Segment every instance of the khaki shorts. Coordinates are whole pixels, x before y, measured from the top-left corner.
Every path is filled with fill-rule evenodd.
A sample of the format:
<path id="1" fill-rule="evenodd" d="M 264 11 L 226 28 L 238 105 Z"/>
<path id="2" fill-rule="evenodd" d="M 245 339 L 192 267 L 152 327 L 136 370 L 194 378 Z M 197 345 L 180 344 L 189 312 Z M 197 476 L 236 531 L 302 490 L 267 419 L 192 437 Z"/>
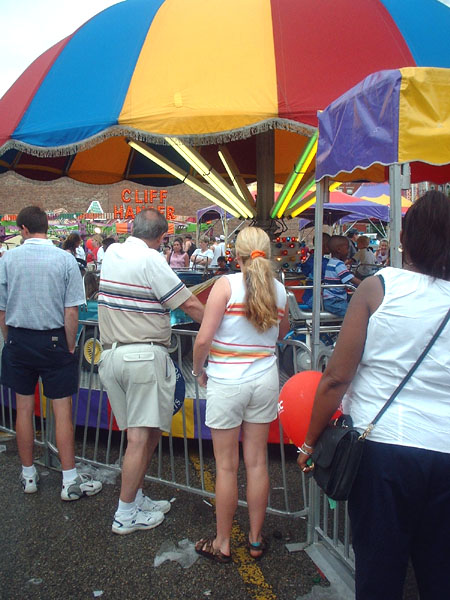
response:
<path id="1" fill-rule="evenodd" d="M 161 346 L 143 343 L 126 345 L 103 351 L 99 365 L 99 374 L 103 385 L 108 395 L 112 410 L 118 425 L 121 430 L 131 427 L 154 427 L 166 432 L 170 431 L 172 419 L 176 379 L 175 368 L 167 350 Z"/>
<path id="2" fill-rule="evenodd" d="M 239 426 L 244 422 L 255 423 L 270 423 L 276 418 L 279 393 L 279 381 L 277 364 L 275 362 L 270 369 L 254 379 L 243 383 L 229 384 L 220 383 L 209 379 L 207 383 L 206 426 L 215 429 L 229 429 Z"/>

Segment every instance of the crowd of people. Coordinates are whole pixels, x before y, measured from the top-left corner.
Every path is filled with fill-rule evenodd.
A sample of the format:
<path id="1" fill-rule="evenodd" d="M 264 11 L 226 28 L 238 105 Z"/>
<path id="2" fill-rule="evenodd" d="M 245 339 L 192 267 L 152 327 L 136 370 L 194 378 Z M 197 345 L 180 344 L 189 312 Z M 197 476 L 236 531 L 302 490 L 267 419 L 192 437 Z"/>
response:
<path id="1" fill-rule="evenodd" d="M 226 263 L 225 250 L 225 237 L 223 234 L 216 238 L 212 241 L 206 234 L 199 237 L 199 247 L 196 246 L 191 234 L 186 234 L 184 241 L 181 237 L 175 237 L 170 245 L 168 238 L 163 241 L 162 252 L 170 266 L 175 269 L 183 269 L 190 268 L 197 271 L 209 271 L 213 272 L 219 268 L 219 262 L 221 263 L 223 271 L 223 263 Z"/>
<path id="2" fill-rule="evenodd" d="M 366 278 L 375 274 L 379 268 L 389 265 L 389 245 L 386 239 L 381 240 L 378 249 L 374 252 L 370 247 L 370 240 L 368 236 L 360 234 L 356 228 L 350 228 L 345 235 L 335 235 L 323 234 L 322 241 L 322 263 L 321 280 L 323 287 L 321 302 L 324 310 L 332 314 L 342 317 L 346 314 L 351 294 L 346 286 L 351 285 L 354 289 Z M 312 286 L 314 273 L 314 255 L 312 251 L 305 261 L 299 264 L 298 269 L 306 278 L 306 283 Z M 312 308 L 312 293 L 311 289 L 305 289 L 302 300 L 307 308 Z"/>
<path id="3" fill-rule="evenodd" d="M 33 460 L 34 389 L 40 376 L 45 394 L 52 402 L 62 475 L 61 500 L 70 501 L 101 492 L 102 483 L 76 470 L 71 400 L 78 387 L 77 361 L 74 355 L 79 307 L 88 295 L 97 297 L 102 353 L 98 371 L 120 430 L 126 430 L 127 444 L 123 462 L 120 493 L 111 528 L 113 533 L 122 535 L 158 527 L 171 507 L 170 501 L 152 499 L 144 493 L 144 478 L 162 432 L 170 432 L 176 376 L 168 351 L 171 336 L 170 311 L 180 308 L 201 325 L 194 344 L 192 376 L 206 389 L 206 424 L 211 430 L 216 467 L 216 533 L 202 536 L 194 546 L 199 554 L 218 563 L 232 562 L 231 531 L 238 498 L 237 477 L 241 441 L 246 472 L 249 525 L 247 549 L 251 558 L 258 561 L 269 548 L 263 530 L 270 484 L 266 458 L 269 424 L 276 418 L 279 384 L 275 345 L 290 329 L 285 287 L 274 277 L 269 236 L 259 227 L 247 227 L 238 234 L 234 247 L 241 272 L 228 274 L 220 238 L 213 250 L 203 235 L 197 249 L 191 238 L 175 238 L 169 253 L 163 252 L 169 223 L 157 210 L 144 209 L 135 218 L 132 235 L 122 244 L 107 239 L 85 246 L 86 258 L 78 256 L 83 243 L 79 234 L 71 234 L 60 249 L 47 239 L 48 221 L 43 209 L 31 205 L 21 210 L 16 220 L 25 243 L 0 259 L 0 325 L 5 341 L 2 357 L 1 383 L 16 392 L 16 435 L 22 467 L 20 478 L 25 493 L 36 493 L 40 481 Z M 345 288 L 324 288 L 324 308 L 345 317 L 337 344 L 319 385 L 309 427 L 297 462 L 306 474 L 314 470 L 310 460 L 321 432 L 340 405 L 362 432 L 403 378 L 450 307 L 450 198 L 435 190 L 424 195 L 407 211 L 402 230 L 403 269 L 385 268 L 371 276 L 377 266 L 389 265 L 388 246 L 384 240 L 375 254 L 368 250 L 368 238 L 349 231 L 347 236 L 323 236 L 322 282 L 352 284 L 357 288 L 349 305 Z M 447 325 L 415 374 L 369 436 L 349 502 L 353 546 L 355 551 L 357 599 L 400 598 L 408 560 L 411 556 L 422 598 L 439 598 L 450 586 L 450 551 L 448 547 L 450 483 L 450 360 Z M 205 270 L 215 265 L 225 275 L 214 282 L 205 307 L 180 279 L 175 270 L 191 265 Z M 100 244 L 103 250 L 99 284 L 81 276 L 90 251 L 98 263 Z M 312 257 L 303 264 L 307 277 L 314 277 Z"/>
<path id="4" fill-rule="evenodd" d="M 73 232 L 67 236 L 62 236 L 59 247 L 71 253 L 75 258 L 78 264 L 80 270 L 83 276 L 88 270 L 100 270 L 105 251 L 109 246 L 118 240 L 113 236 L 103 237 L 99 234 L 89 237 L 84 240 L 79 233 Z"/>
<path id="5" fill-rule="evenodd" d="M 48 222 L 44 210 L 34 205 L 21 210 L 16 221 L 25 243 L 2 259 L 0 269 L 0 325 L 6 342 L 2 355 L 1 383 L 15 391 L 17 411 L 17 444 L 22 465 L 21 478 L 24 493 L 36 493 L 41 482 L 33 461 L 33 433 L 34 389 L 40 376 L 44 393 L 52 402 L 56 426 L 56 442 L 62 465 L 62 500 L 74 500 L 101 492 L 102 484 L 86 474 L 79 474 L 75 466 L 71 398 L 78 388 L 77 360 L 74 355 L 79 306 L 88 298 L 98 297 L 98 318 L 103 350 L 98 370 L 119 428 L 126 431 L 127 445 L 124 456 L 120 493 L 111 528 L 114 534 L 122 535 L 159 526 L 172 506 L 165 500 L 155 500 L 144 494 L 144 477 L 162 432 L 170 432 L 176 376 L 168 350 L 171 335 L 170 311 L 180 308 L 202 326 L 194 349 L 193 374 L 201 385 L 207 385 L 207 424 L 211 427 L 217 468 L 217 536 L 200 540 L 195 547 L 199 553 L 218 562 L 230 562 L 230 535 L 237 494 L 238 440 L 242 431 L 247 478 L 250 522 L 248 549 L 250 556 L 258 560 L 268 548 L 262 534 L 269 487 L 266 452 L 269 423 L 276 418 L 279 382 L 275 351 L 277 339 L 284 336 L 289 326 L 285 288 L 274 278 L 268 234 L 253 226 L 240 232 L 235 245 L 242 271 L 228 276 L 222 256 L 223 240 L 217 240 L 217 268 L 227 275 L 216 280 L 205 308 L 182 282 L 171 265 L 174 256 L 185 265 L 187 253 L 181 239 L 175 240 L 169 257 L 161 250 L 169 225 L 161 213 L 152 209 L 142 210 L 134 221 L 133 232 L 124 243 L 107 244 L 100 268 L 100 282 L 94 271 L 87 271 L 83 281 L 77 251 L 83 244 L 80 236 L 72 233 L 60 249 L 47 239 Z M 208 268 L 207 259 L 215 257 L 206 237 L 200 239 L 200 248 L 191 252 L 191 261 Z M 249 341 L 245 349 L 238 343 L 243 334 Z M 203 369 L 208 355 L 208 368 Z"/>

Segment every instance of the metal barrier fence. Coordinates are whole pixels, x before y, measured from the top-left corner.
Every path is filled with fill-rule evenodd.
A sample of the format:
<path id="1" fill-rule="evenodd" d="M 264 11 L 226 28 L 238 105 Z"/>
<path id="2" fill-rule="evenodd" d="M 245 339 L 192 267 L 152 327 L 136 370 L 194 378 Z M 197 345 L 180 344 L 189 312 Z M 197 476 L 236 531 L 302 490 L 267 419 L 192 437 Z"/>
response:
<path id="1" fill-rule="evenodd" d="M 172 433 L 162 437 L 145 479 L 147 479 L 206 497 L 215 497 L 206 484 L 213 462 L 210 441 L 205 433 L 204 417 L 205 399 L 203 390 L 192 376 L 192 347 L 196 332 L 182 329 L 173 329 L 172 356 L 185 380 L 185 401 L 176 418 L 178 422 L 177 436 Z M 354 573 L 354 564 L 350 542 L 350 529 L 345 503 L 339 503 L 335 510 L 330 510 L 326 501 L 312 479 L 306 478 L 296 465 L 296 448 L 291 444 L 283 442 L 284 437 L 282 425 L 277 423 L 278 442 L 269 444 L 267 456 L 271 486 L 268 513 L 297 518 L 307 518 L 307 538 L 299 541 L 299 548 L 321 544 L 331 552 L 348 572 Z M 114 417 L 97 371 L 98 323 L 91 321 L 80 321 L 83 327 L 79 340 L 79 388 L 73 402 L 76 459 L 81 462 L 119 472 L 121 467 L 126 441 L 125 433 L 115 430 Z M 54 433 L 54 422 L 51 404 L 41 393 L 39 399 L 39 415 L 35 417 L 35 444 L 43 449 L 42 463 L 48 467 L 59 468 Z M 281 341 L 277 349 L 280 368 L 280 390 L 291 374 L 310 367 L 310 350 L 306 342 L 295 337 Z M 11 390 L 0 386 L 0 430 L 14 433 L 14 396 Z M 91 349 L 88 363 L 85 349 L 86 343 Z M 246 499 L 239 497 L 239 505 L 246 506 Z"/>

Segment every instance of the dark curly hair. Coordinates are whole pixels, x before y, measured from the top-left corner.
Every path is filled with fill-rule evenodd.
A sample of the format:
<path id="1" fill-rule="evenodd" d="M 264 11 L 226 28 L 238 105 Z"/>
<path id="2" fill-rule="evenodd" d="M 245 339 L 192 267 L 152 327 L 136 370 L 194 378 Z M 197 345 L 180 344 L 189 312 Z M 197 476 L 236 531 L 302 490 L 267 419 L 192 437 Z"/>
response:
<path id="1" fill-rule="evenodd" d="M 433 190 L 427 192 L 409 208 L 403 220 L 402 243 L 405 252 L 411 262 L 421 273 L 445 280 L 450 280 L 450 198 L 441 192 Z"/>
<path id="2" fill-rule="evenodd" d="M 80 235 L 76 233 L 71 233 L 66 239 L 63 243 L 62 249 L 70 251 L 74 255 L 78 246 L 82 240 Z"/>

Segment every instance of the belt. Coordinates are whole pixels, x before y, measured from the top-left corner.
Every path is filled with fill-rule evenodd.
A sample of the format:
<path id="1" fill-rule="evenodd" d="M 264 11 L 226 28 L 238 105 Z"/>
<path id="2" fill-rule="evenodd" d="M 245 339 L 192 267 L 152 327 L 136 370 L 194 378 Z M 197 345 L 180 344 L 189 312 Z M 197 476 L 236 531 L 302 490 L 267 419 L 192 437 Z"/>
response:
<path id="1" fill-rule="evenodd" d="M 113 348 L 113 346 L 116 347 L 131 345 L 140 344 L 151 345 L 160 346 L 166 349 L 168 349 L 166 345 L 160 342 L 153 341 L 150 341 L 146 342 L 126 342 L 128 343 L 120 342 L 115 342 L 112 344 L 102 344 L 102 349 L 105 350 L 109 350 Z"/>

